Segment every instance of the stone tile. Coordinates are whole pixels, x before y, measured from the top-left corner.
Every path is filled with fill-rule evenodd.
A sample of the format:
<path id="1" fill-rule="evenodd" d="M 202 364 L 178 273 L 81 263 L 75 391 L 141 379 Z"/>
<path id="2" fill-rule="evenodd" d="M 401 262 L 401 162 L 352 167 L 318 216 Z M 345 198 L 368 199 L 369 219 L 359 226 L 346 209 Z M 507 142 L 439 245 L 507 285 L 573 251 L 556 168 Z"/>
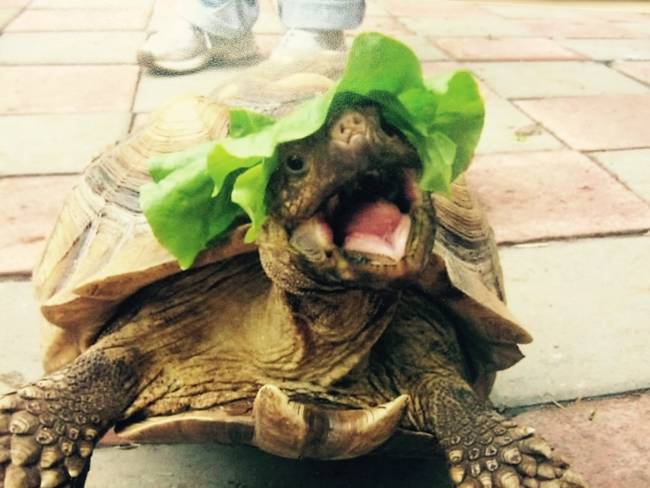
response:
<path id="1" fill-rule="evenodd" d="M 366 17 L 383 16 L 390 16 L 389 12 L 383 6 L 376 2 L 366 2 L 366 6 L 365 15 Z"/>
<path id="2" fill-rule="evenodd" d="M 604 96 L 576 97 L 523 101 L 516 103 L 522 110 L 534 119 L 540 122 L 562 140 L 574 148 L 584 150 L 622 149 L 644 147 L 650 143 L 650 126 L 647 122 L 650 111 L 650 95 L 608 95 Z"/>
<path id="3" fill-rule="evenodd" d="M 78 32 L 8 33 L 0 36 L 0 63 L 13 65 L 22 64 L 123 64 L 136 63 L 136 51 L 145 39 L 145 34 L 141 32 Z"/>
<path id="4" fill-rule="evenodd" d="M 422 63 L 423 76 L 430 77 L 448 74 L 449 73 L 461 69 L 467 69 L 463 64 L 453 61 L 426 61 Z"/>
<path id="5" fill-rule="evenodd" d="M 597 63 L 572 61 L 541 61 L 543 62 L 477 63 L 468 63 L 468 67 L 472 70 L 499 94 L 508 98 L 529 98 L 583 95 L 618 94 L 635 94 L 650 93 L 650 89 L 607 67 Z"/>
<path id="6" fill-rule="evenodd" d="M 409 34 L 395 33 L 391 35 L 408 46 L 412 49 L 420 60 L 424 62 L 431 61 L 447 60 L 448 56 L 431 41 L 422 36 Z"/>
<path id="7" fill-rule="evenodd" d="M 0 329 L 0 343 L 3 349 L 0 359 L 0 395 L 21 386 L 28 381 L 38 379 L 43 373 L 40 360 L 40 331 L 41 317 L 33 293 L 32 284 L 28 281 L 2 281 L 0 285 L 0 305 L 3 317 L 3 325 Z"/>
<path id="8" fill-rule="evenodd" d="M 623 25 L 595 19 L 566 20 L 543 18 L 531 20 L 521 20 L 522 24 L 526 26 L 532 34 L 542 37 L 561 38 L 574 38 L 595 39 L 606 38 L 610 39 L 629 38 L 637 37 L 637 34 Z"/>
<path id="9" fill-rule="evenodd" d="M 2 204 L 0 211 L 0 227 L 3 231 L 0 235 L 0 274 L 29 274 L 40 256 L 46 239 L 54 224 L 64 198 L 78 179 L 78 176 L 45 176 L 43 177 L 13 177 L 0 179 L 0 197 Z"/>
<path id="10" fill-rule="evenodd" d="M 141 30 L 145 28 L 149 17 L 148 9 L 67 9 L 63 11 L 59 9 L 43 10 L 35 10 L 27 9 L 20 14 L 4 32 L 54 31 L 76 31 Z"/>
<path id="11" fill-rule="evenodd" d="M 0 30 L 4 29 L 20 11 L 20 8 L 0 8 Z"/>
<path id="12" fill-rule="evenodd" d="M 396 16 L 419 18 L 419 17 L 436 18 L 466 17 L 474 15 L 491 15 L 484 6 L 480 6 L 475 3 L 454 1 L 450 2 L 439 1 L 434 4 L 429 2 L 423 2 L 419 0 L 385 0 L 381 3 L 389 13 Z"/>
<path id="13" fill-rule="evenodd" d="M 87 484 L 89 488 L 113 486 L 129 488 L 135 487 L 144 488 L 200 487 L 205 488 L 391 488 L 397 487 L 422 488 L 448 488 L 450 485 L 443 458 L 435 456 L 428 460 L 369 456 L 350 460 L 330 461 L 299 460 L 283 459 L 246 446 L 237 447 L 214 444 L 140 445 L 133 449 L 99 448 L 93 456 Z"/>
<path id="14" fill-rule="evenodd" d="M 0 0 L 0 8 L 19 7 L 24 7 L 31 1 L 29 0 Z"/>
<path id="15" fill-rule="evenodd" d="M 403 24 L 393 17 L 370 17 L 366 16 L 361 24 L 357 29 L 353 29 L 351 32 L 355 33 L 373 31 L 381 32 L 394 37 L 398 35 L 407 35 L 410 33 Z"/>
<path id="16" fill-rule="evenodd" d="M 503 4 L 495 3 L 482 6 L 484 9 L 490 12 L 509 19 L 520 19 L 524 20 L 539 19 L 567 20 L 576 21 L 593 18 L 592 11 L 584 8 L 579 9 L 573 8 L 568 8 L 564 3 L 555 5 L 551 8 L 543 5 L 527 3 L 525 4 Z"/>
<path id="17" fill-rule="evenodd" d="M 56 8 L 70 9 L 79 8 L 86 8 L 90 9 L 101 8 L 117 8 L 121 9 L 130 8 L 144 8 L 148 9 L 152 7 L 154 0 L 33 0 L 30 5 L 30 8 L 41 8 L 45 9 Z"/>
<path id="18" fill-rule="evenodd" d="M 650 435 L 650 425 L 647 421 L 650 416 L 650 394 L 631 394 L 624 397 L 572 403 L 562 408 L 551 406 L 526 412 L 515 418 L 519 423 L 533 426 L 548 440 L 557 446 L 560 451 L 566 453 L 574 469 L 583 474 L 593 487 L 606 487 L 645 488 L 650 486 L 650 472 L 648 466 L 647 440 Z"/>
<path id="19" fill-rule="evenodd" d="M 8 66 L 0 69 L 0 89 L 5 95 L 0 98 L 0 114 L 22 114 L 117 111 L 130 111 L 139 70 L 138 66 L 116 65 L 114 66 Z"/>
<path id="20" fill-rule="evenodd" d="M 649 85 L 650 83 L 650 61 L 620 61 L 622 62 L 617 62 L 612 65 L 613 68 Z"/>
<path id="21" fill-rule="evenodd" d="M 587 56 L 595 60 L 605 61 L 612 60 L 650 60 L 650 39 L 591 39 L 587 40 L 571 39 L 558 41 L 563 45 Z M 650 20 L 647 27 L 650 31 Z"/>
<path id="22" fill-rule="evenodd" d="M 629 188 L 650 203 L 650 148 L 645 149 L 641 149 L 622 151 L 611 151 L 591 153 L 591 156 L 607 168 L 610 172 L 614 174 Z"/>
<path id="23" fill-rule="evenodd" d="M 491 61 L 506 60 L 512 61 L 521 60 L 573 60 L 585 57 L 564 48 L 551 39 L 539 38 L 495 38 L 460 37 L 456 38 L 436 38 L 436 44 L 456 59 L 463 60 Z"/>
<path id="24" fill-rule="evenodd" d="M 521 348 L 527 357 L 511 368 L 499 374 L 492 398 L 498 404 L 515 405 L 530 404 L 608 394 L 650 387 L 650 371 L 647 367 L 647 346 L 650 342 L 650 330 L 647 319 L 650 313 L 648 278 L 650 271 L 650 236 L 636 237 L 617 237 L 548 243 L 535 247 L 517 247 L 500 249 L 510 309 L 533 335 L 534 342 Z"/>
<path id="25" fill-rule="evenodd" d="M 155 4 L 149 21 L 148 28 L 149 31 L 155 31 L 161 29 L 176 17 L 176 5 L 174 1 L 163 1 L 159 0 L 155 2 Z"/>
<path id="26" fill-rule="evenodd" d="M 398 17 L 401 23 L 413 32 L 422 35 L 438 37 L 480 37 L 495 36 L 499 37 L 526 36 L 533 35 L 528 27 L 516 21 L 512 21 L 493 15 L 478 12 L 472 15 L 462 16 L 442 16 Z"/>
<path id="27" fill-rule="evenodd" d="M 208 94 L 223 82 L 233 77 L 245 67 L 241 66 L 231 66 L 225 67 L 217 67 L 181 76 L 170 76 L 158 75 L 147 72 L 142 75 L 136 95 L 134 107 L 134 112 L 148 112 L 158 107 L 165 101 L 179 95 L 187 93 Z"/>
<path id="28" fill-rule="evenodd" d="M 540 125 L 525 115 L 511 103 L 487 90 L 483 90 L 486 112 L 484 129 L 477 150 L 478 154 L 543 150 L 564 148 L 563 144 L 550 134 Z"/>
<path id="29" fill-rule="evenodd" d="M 63 115 L 21 115 L 0 117 L 0 133 L 4 134 L 0 142 L 0 176 L 11 175 L 64 173 L 79 172 L 90 162 L 92 156 L 127 133 L 130 121 L 130 112 L 116 113 L 69 114 Z"/>
<path id="30" fill-rule="evenodd" d="M 485 206 L 499 242 L 521 242 L 594 235 L 642 232 L 650 229 L 650 206 L 584 155 L 568 150 L 485 155 L 477 156 L 468 173 L 469 178 Z"/>

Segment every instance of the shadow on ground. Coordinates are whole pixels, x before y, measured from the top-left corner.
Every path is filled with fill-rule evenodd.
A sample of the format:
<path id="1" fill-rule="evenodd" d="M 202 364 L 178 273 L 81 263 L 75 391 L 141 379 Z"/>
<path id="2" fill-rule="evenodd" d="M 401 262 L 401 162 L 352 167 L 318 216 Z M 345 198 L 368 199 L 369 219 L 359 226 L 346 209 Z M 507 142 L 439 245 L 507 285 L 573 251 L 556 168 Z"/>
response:
<path id="1" fill-rule="evenodd" d="M 333 461 L 289 460 L 276 457 L 246 446 L 234 446 L 210 445 L 148 445 L 129 449 L 101 448 L 94 454 L 86 488 L 120 487 L 129 488 L 270 488 L 392 488 L 396 486 L 414 488 L 450 488 L 442 458 L 432 460 L 402 459 L 371 456 L 345 461 Z"/>

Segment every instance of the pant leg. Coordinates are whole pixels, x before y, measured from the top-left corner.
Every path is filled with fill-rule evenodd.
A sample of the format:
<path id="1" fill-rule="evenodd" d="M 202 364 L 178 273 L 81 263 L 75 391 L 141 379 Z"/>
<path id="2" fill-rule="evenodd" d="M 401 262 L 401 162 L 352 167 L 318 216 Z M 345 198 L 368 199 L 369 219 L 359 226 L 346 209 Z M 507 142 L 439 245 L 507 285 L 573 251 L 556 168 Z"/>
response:
<path id="1" fill-rule="evenodd" d="M 258 17 L 258 7 L 257 0 L 179 0 L 178 7 L 180 15 L 194 25 L 207 32 L 216 36 L 229 39 L 239 38 L 250 31 Z"/>
<path id="2" fill-rule="evenodd" d="M 289 28 L 326 30 L 341 30 L 354 28 L 360 25 L 363 20 L 365 9 L 365 0 L 279 0 L 279 12 L 282 22 Z"/>

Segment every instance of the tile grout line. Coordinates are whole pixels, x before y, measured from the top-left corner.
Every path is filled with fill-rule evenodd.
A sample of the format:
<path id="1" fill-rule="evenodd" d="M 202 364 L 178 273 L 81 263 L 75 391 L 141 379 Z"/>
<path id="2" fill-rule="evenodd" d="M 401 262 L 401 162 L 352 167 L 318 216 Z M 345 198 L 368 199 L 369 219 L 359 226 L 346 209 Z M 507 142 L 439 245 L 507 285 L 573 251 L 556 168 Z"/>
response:
<path id="1" fill-rule="evenodd" d="M 582 152 L 586 157 L 590 159 L 593 163 L 604 171 L 628 191 L 637 198 L 650 209 L 650 202 L 637 193 L 624 181 L 619 177 L 619 175 L 598 160 L 595 155 L 596 152 L 604 152 L 596 150 L 591 152 Z M 622 150 L 628 150 L 627 148 Z M 606 149 L 605 152 L 609 152 Z"/>
<path id="2" fill-rule="evenodd" d="M 581 234 L 570 236 L 546 236 L 539 238 L 535 238 L 519 241 L 505 241 L 497 242 L 498 248 L 515 248 L 521 246 L 537 245 L 558 243 L 567 242 L 574 242 L 606 238 L 619 238 L 619 239 L 631 237 L 648 237 L 650 232 L 650 227 L 644 227 L 634 230 L 625 230 L 606 232 L 608 231 Z"/>

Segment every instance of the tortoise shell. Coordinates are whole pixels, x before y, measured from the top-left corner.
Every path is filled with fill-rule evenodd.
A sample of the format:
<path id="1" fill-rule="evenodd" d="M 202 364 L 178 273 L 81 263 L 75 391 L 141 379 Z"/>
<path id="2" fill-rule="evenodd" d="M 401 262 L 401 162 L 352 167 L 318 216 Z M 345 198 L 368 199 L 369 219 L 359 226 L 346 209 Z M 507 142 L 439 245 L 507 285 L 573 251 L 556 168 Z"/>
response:
<path id="1" fill-rule="evenodd" d="M 316 59 L 286 64 L 275 62 L 262 63 L 221 86 L 209 97 L 185 96 L 172 101 L 150 116 L 147 123 L 124 140 L 107 149 L 88 166 L 78 184 L 66 200 L 42 257 L 33 274 L 37 297 L 46 321 L 44 366 L 48 372 L 66 365 L 95 342 L 105 323 L 120 303 L 142 287 L 181 271 L 174 257 L 156 241 L 139 207 L 138 188 L 149 180 L 147 161 L 153 155 L 179 151 L 228 134 L 228 107 L 243 107 L 276 116 L 286 113 L 299 103 L 327 89 L 343 69 L 343 56 L 333 53 Z M 457 315 L 462 323 L 461 339 L 470 351 L 476 375 L 475 390 L 486 397 L 493 383 L 495 371 L 509 367 L 522 357 L 516 344 L 531 341 L 526 331 L 518 325 L 505 306 L 502 276 L 493 234 L 478 203 L 469 190 L 462 176 L 453 183 L 450 196 L 432 196 L 437 214 L 437 233 L 430 263 L 422 279 L 422 285 L 444 306 Z M 200 254 L 193 267 L 199 267 L 245 253 L 256 252 L 256 246 L 242 241 L 247 225 L 233 230 L 216 245 Z M 206 423 L 219 419 L 205 418 Z"/>

